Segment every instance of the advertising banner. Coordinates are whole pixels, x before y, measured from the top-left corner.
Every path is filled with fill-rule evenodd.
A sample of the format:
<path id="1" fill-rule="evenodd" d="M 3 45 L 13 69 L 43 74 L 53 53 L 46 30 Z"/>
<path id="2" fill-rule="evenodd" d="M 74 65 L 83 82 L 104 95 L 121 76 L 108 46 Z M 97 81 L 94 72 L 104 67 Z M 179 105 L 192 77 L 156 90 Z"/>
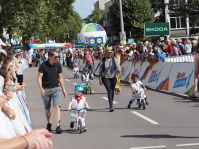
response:
<path id="1" fill-rule="evenodd" d="M 127 80 L 130 84 L 132 82 L 131 77 L 132 73 L 137 72 L 139 73 L 139 77 L 140 76 L 140 72 L 141 72 L 143 65 L 141 65 L 141 62 L 137 62 L 136 64 L 132 64 L 132 67 L 130 73 L 129 79 Z"/>
<path id="2" fill-rule="evenodd" d="M 123 81 L 127 79 L 128 76 L 129 78 L 128 74 L 129 76 L 131 69 L 132 65 L 133 64 L 127 61 L 126 61 L 122 64 L 121 69 L 121 80 L 123 80 Z"/>
<path id="3" fill-rule="evenodd" d="M 167 22 L 163 22 L 159 23 L 145 23 L 144 26 L 144 35 L 147 36 L 153 36 L 166 35 L 170 35 L 170 24 Z"/>
<path id="4" fill-rule="evenodd" d="M 192 63 L 174 63 L 169 75 L 169 91 L 191 95 L 192 95 L 193 91 L 194 77 L 194 64 Z"/>

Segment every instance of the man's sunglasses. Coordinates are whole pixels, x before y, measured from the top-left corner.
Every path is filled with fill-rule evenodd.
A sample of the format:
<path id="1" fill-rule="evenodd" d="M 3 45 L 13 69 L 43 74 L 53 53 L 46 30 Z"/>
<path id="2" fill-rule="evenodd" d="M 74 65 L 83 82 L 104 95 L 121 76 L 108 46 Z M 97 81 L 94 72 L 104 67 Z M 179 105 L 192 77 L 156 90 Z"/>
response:
<path id="1" fill-rule="evenodd" d="M 59 56 L 55 56 L 55 59 L 60 58 Z"/>

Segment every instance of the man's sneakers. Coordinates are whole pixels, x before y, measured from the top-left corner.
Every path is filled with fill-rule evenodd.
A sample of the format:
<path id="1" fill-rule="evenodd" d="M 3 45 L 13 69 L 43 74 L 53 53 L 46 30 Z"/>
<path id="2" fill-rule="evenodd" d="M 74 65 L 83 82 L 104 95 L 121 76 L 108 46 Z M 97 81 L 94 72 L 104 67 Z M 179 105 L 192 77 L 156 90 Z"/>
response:
<path id="1" fill-rule="evenodd" d="M 73 128 L 74 127 L 74 123 L 73 120 L 70 124 L 70 128 Z"/>
<path id="2" fill-rule="evenodd" d="M 48 123 L 46 128 L 50 133 L 52 131 L 51 126 L 52 128 L 52 124 L 50 123 Z"/>
<path id="3" fill-rule="evenodd" d="M 56 130 L 56 134 L 59 134 L 63 132 L 63 130 L 59 127 L 61 126 L 57 126 Z"/>

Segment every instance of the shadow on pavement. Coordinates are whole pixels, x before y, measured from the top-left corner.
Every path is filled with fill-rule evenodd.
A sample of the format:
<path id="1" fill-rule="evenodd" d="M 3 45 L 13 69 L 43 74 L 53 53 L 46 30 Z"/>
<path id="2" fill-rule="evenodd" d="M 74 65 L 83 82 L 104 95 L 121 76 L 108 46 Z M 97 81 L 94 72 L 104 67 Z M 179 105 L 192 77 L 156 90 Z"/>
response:
<path id="1" fill-rule="evenodd" d="M 66 129 L 68 130 L 64 130 L 63 133 L 75 134 L 79 134 L 79 130 L 77 129 Z"/>
<path id="2" fill-rule="evenodd" d="M 129 138 L 129 137 L 138 138 L 151 138 L 155 139 L 166 138 L 188 138 L 192 139 L 195 138 L 199 138 L 199 137 L 193 137 L 179 136 L 174 136 L 165 134 L 159 135 L 154 134 L 150 135 L 125 135 L 120 137 Z"/>

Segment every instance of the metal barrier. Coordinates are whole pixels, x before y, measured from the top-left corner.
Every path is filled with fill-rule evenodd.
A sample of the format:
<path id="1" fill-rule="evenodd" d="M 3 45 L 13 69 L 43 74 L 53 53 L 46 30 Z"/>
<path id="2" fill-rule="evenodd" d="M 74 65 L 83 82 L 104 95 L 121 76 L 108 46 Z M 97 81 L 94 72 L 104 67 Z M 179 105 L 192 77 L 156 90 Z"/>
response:
<path id="1" fill-rule="evenodd" d="M 165 62 L 194 62 L 194 55 L 181 55 L 183 56 L 179 56 L 167 57 L 165 58 Z"/>

